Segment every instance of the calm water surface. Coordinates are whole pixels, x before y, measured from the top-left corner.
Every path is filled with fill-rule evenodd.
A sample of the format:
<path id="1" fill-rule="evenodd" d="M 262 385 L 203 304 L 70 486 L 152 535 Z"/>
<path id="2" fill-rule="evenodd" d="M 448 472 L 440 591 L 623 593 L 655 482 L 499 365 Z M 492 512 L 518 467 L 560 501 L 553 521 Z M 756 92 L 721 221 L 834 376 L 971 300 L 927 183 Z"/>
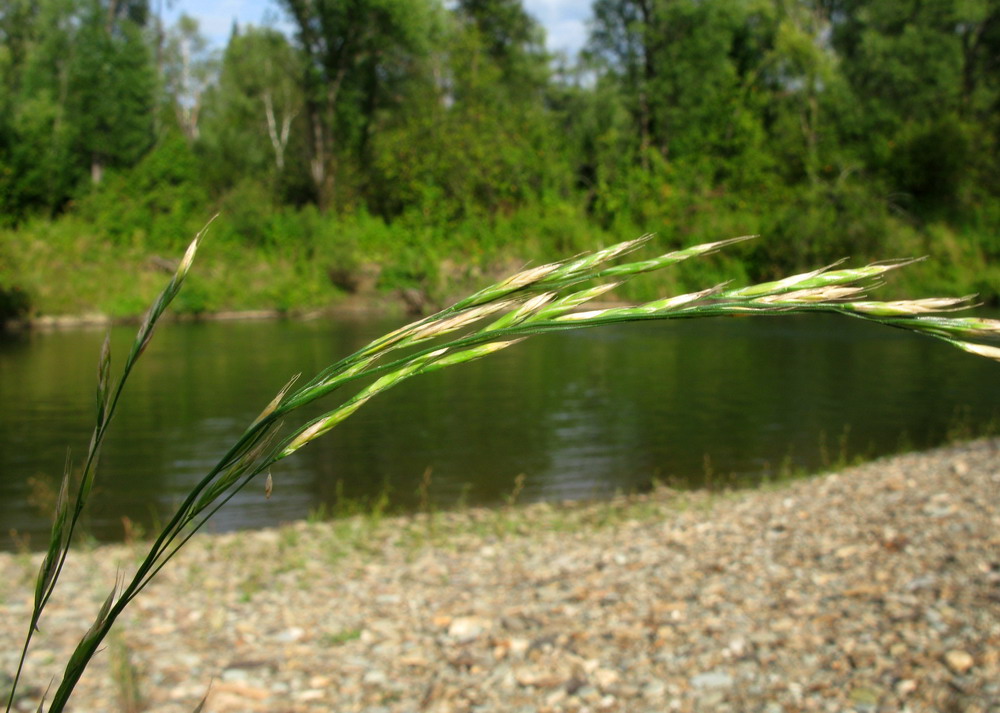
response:
<path id="1" fill-rule="evenodd" d="M 215 516 L 211 526 L 217 531 L 270 525 L 301 518 L 342 498 L 367 499 L 387 489 L 394 506 L 417 507 L 423 473 L 430 471 L 429 499 L 437 507 L 501 502 L 524 473 L 523 500 L 584 498 L 643 488 L 655 479 L 696 485 L 732 478 L 758 479 L 789 468 L 816 468 L 841 455 L 866 456 L 937 444 L 962 424 L 980 424 L 1000 416 L 1000 366 L 928 339 L 843 318 L 818 316 L 631 324 L 535 338 L 489 358 L 415 379 L 372 401 L 334 431 L 274 468 L 273 498 L 265 500 L 261 486 L 252 485 Z M 165 518 L 294 372 L 308 376 L 397 324 L 385 321 L 285 321 L 163 325 L 133 376 L 103 451 L 88 530 L 103 541 L 122 537 L 123 517 L 148 526 Z M 0 547 L 28 539 L 32 547 L 44 546 L 49 518 L 31 502 L 32 483 L 58 482 L 68 451 L 75 463 L 83 460 L 93 425 L 95 366 L 103 334 L 99 329 L 10 335 L 0 341 Z M 113 354 L 119 366 L 135 328 L 113 330 Z"/>

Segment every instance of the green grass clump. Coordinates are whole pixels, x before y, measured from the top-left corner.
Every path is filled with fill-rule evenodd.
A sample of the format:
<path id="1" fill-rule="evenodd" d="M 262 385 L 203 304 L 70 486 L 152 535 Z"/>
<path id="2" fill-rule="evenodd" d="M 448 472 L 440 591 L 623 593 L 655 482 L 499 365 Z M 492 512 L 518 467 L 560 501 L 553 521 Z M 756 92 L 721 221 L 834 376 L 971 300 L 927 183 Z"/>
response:
<path id="1" fill-rule="evenodd" d="M 1000 320 L 940 315 L 969 306 L 970 298 L 934 298 L 900 301 L 872 301 L 866 294 L 888 274 L 915 261 L 900 260 L 847 269 L 837 264 L 782 279 L 741 287 L 722 282 L 694 291 L 633 304 L 580 311 L 585 305 L 632 280 L 748 240 L 744 237 L 703 244 L 629 262 L 621 260 L 650 243 L 650 235 L 564 260 L 528 268 L 478 291 L 447 308 L 383 336 L 326 368 L 297 389 L 293 377 L 193 489 L 154 539 L 133 573 L 116 581 L 92 625 L 70 657 L 47 711 L 63 711 L 91 658 L 103 646 L 117 618 L 217 510 L 258 477 L 266 494 L 281 484 L 279 462 L 341 423 L 374 397 L 413 377 L 488 356 L 531 336 L 630 321 L 829 312 L 933 336 L 974 354 L 1000 360 Z M 58 496 L 49 546 L 37 577 L 33 605 L 21 657 L 6 708 L 10 711 L 30 643 L 58 581 L 96 479 L 97 457 L 130 374 L 152 338 L 154 328 L 168 306 L 180 294 L 202 237 L 199 233 L 178 263 L 173 277 L 147 313 L 118 378 L 112 380 L 110 347 L 107 339 L 99 359 L 95 431 L 80 475 L 72 489 L 69 466 Z M 348 386 L 357 389 L 312 420 L 297 419 L 303 407 L 337 394 Z M 513 509 L 519 486 L 494 527 L 499 534 L 521 527 Z M 252 598 L 258 583 L 248 582 L 243 594 Z"/>

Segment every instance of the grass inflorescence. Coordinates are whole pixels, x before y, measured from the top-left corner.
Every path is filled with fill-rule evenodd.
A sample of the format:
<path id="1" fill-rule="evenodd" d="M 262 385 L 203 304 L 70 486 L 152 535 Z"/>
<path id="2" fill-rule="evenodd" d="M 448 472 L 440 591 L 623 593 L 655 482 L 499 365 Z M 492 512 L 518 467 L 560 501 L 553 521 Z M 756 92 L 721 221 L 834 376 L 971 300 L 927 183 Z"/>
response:
<path id="1" fill-rule="evenodd" d="M 648 235 L 563 261 L 531 267 L 485 288 L 443 310 L 382 336 L 320 372 L 300 387 L 293 377 L 206 475 L 194 487 L 158 533 L 134 571 L 115 582 L 95 620 L 74 651 L 47 707 L 50 712 L 62 711 L 92 657 L 103 646 L 117 618 L 215 512 L 250 483 L 260 478 L 263 494 L 281 486 L 280 462 L 339 424 L 373 398 L 415 376 L 485 357 L 535 335 L 634 321 L 827 312 L 878 323 L 935 337 L 973 354 L 1000 360 L 1000 320 L 952 316 L 948 313 L 971 306 L 971 297 L 882 302 L 871 300 L 868 293 L 889 273 L 913 263 L 906 259 L 850 268 L 837 264 L 771 282 L 741 287 L 723 283 L 692 292 L 635 304 L 584 310 L 585 305 L 643 274 L 657 271 L 749 239 L 753 236 L 702 244 L 631 262 L 624 259 L 652 241 Z M 58 495 L 50 542 L 38 575 L 28 630 L 7 706 L 10 710 L 31 641 L 58 580 L 95 481 L 97 457 L 131 371 L 147 347 L 162 313 L 179 293 L 201 239 L 199 233 L 182 258 L 172 279 L 147 313 L 118 378 L 112 380 L 110 345 L 106 341 L 99 360 L 95 428 L 80 476 L 71 488 L 71 464 Z M 302 408 L 352 386 L 358 387 L 316 418 L 302 422 L 295 421 Z"/>

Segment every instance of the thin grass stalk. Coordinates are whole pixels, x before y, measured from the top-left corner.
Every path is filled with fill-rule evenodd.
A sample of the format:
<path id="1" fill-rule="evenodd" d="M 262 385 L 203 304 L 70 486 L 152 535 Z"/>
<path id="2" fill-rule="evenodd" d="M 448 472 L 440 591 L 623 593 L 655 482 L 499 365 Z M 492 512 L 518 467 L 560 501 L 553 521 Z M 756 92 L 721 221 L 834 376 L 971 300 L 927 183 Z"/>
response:
<path id="1" fill-rule="evenodd" d="M 339 424 L 372 398 L 412 377 L 486 356 L 533 335 L 623 322 L 720 316 L 832 312 L 922 333 L 945 341 L 974 354 L 1000 359 L 1000 349 L 980 342 L 1000 339 L 1000 321 L 971 318 L 945 318 L 931 314 L 966 307 L 969 298 L 884 302 L 861 299 L 889 272 L 913 261 L 878 263 L 860 268 L 838 269 L 840 263 L 777 281 L 730 290 L 727 284 L 632 306 L 617 306 L 584 312 L 574 310 L 632 278 L 747 239 L 751 236 L 693 246 L 651 259 L 606 266 L 610 262 L 643 246 L 650 238 L 646 236 L 566 261 L 530 268 L 482 290 L 448 308 L 381 337 L 324 370 L 294 392 L 290 381 L 187 496 L 157 537 L 129 582 L 117 582 L 90 630 L 75 650 L 48 710 L 62 711 L 83 671 L 120 614 L 217 511 L 248 484 L 277 463 Z M 153 326 L 179 288 L 193 258 L 197 237 L 176 275 L 151 310 L 139 333 L 112 398 L 106 396 L 108 356 L 102 356 L 99 372 L 97 427 L 92 443 L 92 454 L 99 447 L 128 373 L 149 342 Z M 341 404 L 278 439 L 279 419 L 362 378 L 371 382 Z M 65 505 L 59 506 L 49 549 L 60 566 L 40 577 L 38 601 L 45 605 L 65 558 Z M 580 283 L 611 278 L 609 282 L 573 291 Z M 83 503 L 90 488 L 86 480 L 81 489 Z M 391 352 L 401 352 L 393 360 L 384 359 Z M 485 326 L 476 326 L 491 316 L 494 320 Z M 451 340 L 434 345 L 442 336 Z"/>
<path id="2" fill-rule="evenodd" d="M 193 262 L 199 243 L 215 218 L 214 216 L 192 240 L 169 283 L 155 300 L 146 315 L 125 361 L 122 372 L 113 389 L 109 389 L 111 352 L 109 333 L 105 338 L 99 359 L 96 421 L 73 506 L 71 516 L 66 509 L 70 470 L 68 463 L 61 488 L 48 552 L 40 568 L 29 626 L 19 658 L 5 710 L 10 712 L 29 648 L 45 608 L 59 579 L 71 546 L 76 527 L 88 501 L 94 483 L 99 452 L 131 371 L 148 344 L 159 319 L 180 290 Z"/>

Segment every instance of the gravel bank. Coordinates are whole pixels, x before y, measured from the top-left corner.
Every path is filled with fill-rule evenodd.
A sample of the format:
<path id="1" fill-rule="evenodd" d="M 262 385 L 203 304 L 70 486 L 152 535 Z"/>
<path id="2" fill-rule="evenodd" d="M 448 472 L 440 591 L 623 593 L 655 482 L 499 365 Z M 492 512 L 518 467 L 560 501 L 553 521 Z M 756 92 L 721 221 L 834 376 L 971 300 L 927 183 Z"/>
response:
<path id="1" fill-rule="evenodd" d="M 926 453 L 904 455 L 766 490 L 718 495 L 660 490 L 646 496 L 580 506 L 545 506 L 295 525 L 278 530 L 200 537 L 135 604 L 111 646 L 100 654 L 78 688 L 75 711 L 123 711 L 122 692 L 134 680 L 148 712 L 191 712 L 212 681 L 206 712 L 247 712 L 588 711 L 1000 711 L 1000 440 L 983 440 Z M 29 660 L 28 683 L 45 688 L 119 571 L 135 563 L 138 548 L 111 545 L 73 558 Z M 30 600 L 36 556 L 1 554 L 0 670 L 12 671 Z M 127 661 L 127 674 L 111 673 L 114 660 Z M 17 708 L 35 710 L 30 694 Z"/>

